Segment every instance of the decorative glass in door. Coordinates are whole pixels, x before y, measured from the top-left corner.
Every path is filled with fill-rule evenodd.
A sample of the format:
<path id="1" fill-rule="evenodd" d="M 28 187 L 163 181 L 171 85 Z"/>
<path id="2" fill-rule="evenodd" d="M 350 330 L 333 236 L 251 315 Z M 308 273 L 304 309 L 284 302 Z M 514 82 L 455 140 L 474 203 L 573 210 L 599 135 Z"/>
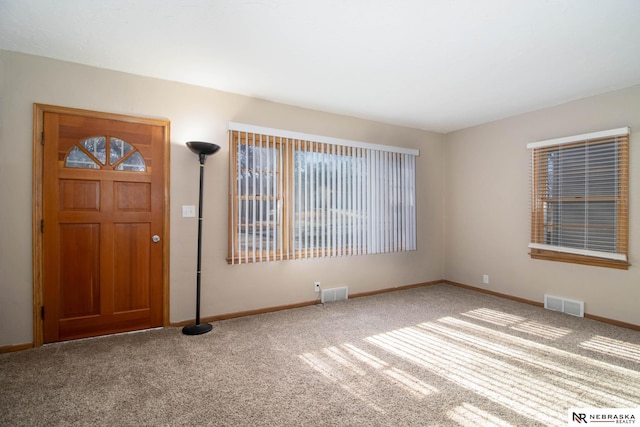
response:
<path id="1" fill-rule="evenodd" d="M 140 152 L 133 146 L 127 142 L 119 138 L 102 136 L 95 136 L 83 140 L 74 146 L 69 152 L 65 160 L 65 167 L 72 168 L 99 169 L 108 164 L 116 170 L 123 171 L 146 172 L 146 164 Z M 107 160 L 107 152 L 109 155 Z"/>

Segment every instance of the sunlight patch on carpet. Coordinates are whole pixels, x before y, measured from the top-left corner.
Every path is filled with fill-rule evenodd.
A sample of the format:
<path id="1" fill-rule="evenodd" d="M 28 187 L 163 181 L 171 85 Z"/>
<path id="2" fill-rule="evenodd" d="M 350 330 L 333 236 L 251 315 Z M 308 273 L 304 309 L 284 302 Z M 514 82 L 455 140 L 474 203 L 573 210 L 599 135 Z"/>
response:
<path id="1" fill-rule="evenodd" d="M 395 356 L 411 362 L 425 369 L 424 379 L 435 374 L 457 385 L 519 414 L 552 425 L 564 422 L 566 409 L 570 407 L 606 407 L 614 404 L 618 407 L 632 407 L 638 404 L 637 396 L 640 373 L 522 338 L 452 317 L 446 317 L 438 320 L 367 337 L 366 341 L 377 346 Z M 460 409 L 452 413 L 459 417 L 472 417 L 474 413 Z M 508 328 L 509 322 L 504 320 L 503 325 Z M 514 317 L 510 322 L 516 322 Z"/>
<path id="2" fill-rule="evenodd" d="M 596 336 L 580 344 L 580 347 L 594 351 L 606 354 L 640 363 L 640 345 L 614 339 L 602 336 Z"/>
<path id="3" fill-rule="evenodd" d="M 505 326 L 521 322 L 526 320 L 525 318 L 515 315 L 509 314 L 495 310 L 490 309 L 486 308 L 478 308 L 480 309 L 475 309 L 462 314 L 462 315 L 487 322 L 501 326 Z"/>
<path id="4" fill-rule="evenodd" d="M 452 410 L 448 411 L 447 416 L 452 420 L 463 426 L 482 426 L 489 425 L 497 427 L 514 427 L 513 425 L 493 415 L 466 402 L 459 406 L 458 406 Z"/>
<path id="5" fill-rule="evenodd" d="M 537 322 L 533 321 L 527 321 L 517 325 L 511 326 L 511 329 L 527 333 L 543 338 L 551 340 L 555 340 L 563 337 L 572 332 L 569 328 L 558 327 L 554 327 Z"/>
<path id="6" fill-rule="evenodd" d="M 397 368 L 393 368 L 382 371 L 391 378 L 401 387 L 403 387 L 418 398 L 422 398 L 438 391 L 435 387 L 430 386 L 423 381 Z"/>
<path id="7" fill-rule="evenodd" d="M 344 363 L 345 361 L 335 357 L 335 351 L 323 351 L 323 355 L 330 357 L 327 359 L 321 355 L 316 355 L 310 352 L 299 355 L 299 358 L 330 381 L 347 392 L 349 394 L 362 402 L 375 411 L 384 414 L 385 410 L 375 402 L 374 396 L 371 392 L 375 387 L 374 381 L 363 378 L 363 374 Z M 347 371 L 343 370 L 346 366 Z M 354 376 L 359 379 L 353 379 Z"/>
<path id="8" fill-rule="evenodd" d="M 350 343 L 346 343 L 340 346 L 330 346 L 315 352 L 308 352 L 298 356 L 303 361 L 328 380 L 338 385 L 377 410 L 382 410 L 380 406 L 386 403 L 387 397 L 386 393 L 381 393 L 379 380 L 384 379 L 386 383 L 418 400 L 439 392 L 437 388 L 429 384 L 423 380 L 397 367 L 391 367 L 389 363 Z"/>
<path id="9" fill-rule="evenodd" d="M 354 357 L 359 361 L 366 364 L 374 369 L 380 369 L 384 367 L 388 366 L 388 363 L 355 346 L 351 344 L 344 344 L 343 347 Z"/>

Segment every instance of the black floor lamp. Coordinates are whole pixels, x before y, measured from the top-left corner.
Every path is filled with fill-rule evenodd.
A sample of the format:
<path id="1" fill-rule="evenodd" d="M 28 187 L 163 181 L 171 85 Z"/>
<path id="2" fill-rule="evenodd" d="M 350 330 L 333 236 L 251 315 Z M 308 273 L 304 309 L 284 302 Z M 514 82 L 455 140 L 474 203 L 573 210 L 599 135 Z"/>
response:
<path id="1" fill-rule="evenodd" d="M 187 335 L 197 335 L 206 333 L 212 330 L 212 325 L 209 323 L 200 323 L 200 304 L 201 282 L 201 259 L 202 237 L 203 203 L 203 189 L 204 167 L 206 156 L 216 153 L 220 148 L 218 145 L 210 143 L 197 141 L 186 142 L 188 148 L 199 156 L 200 166 L 199 197 L 198 230 L 197 268 L 196 293 L 196 323 L 183 327 L 182 332 Z"/>

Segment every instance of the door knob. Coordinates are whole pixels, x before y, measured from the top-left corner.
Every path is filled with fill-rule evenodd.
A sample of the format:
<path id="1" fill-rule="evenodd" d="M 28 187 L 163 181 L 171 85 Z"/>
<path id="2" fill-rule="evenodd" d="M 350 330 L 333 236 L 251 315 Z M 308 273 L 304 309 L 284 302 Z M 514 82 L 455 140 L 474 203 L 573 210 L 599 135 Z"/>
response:
<path id="1" fill-rule="evenodd" d="M 153 235 L 152 238 L 152 242 L 157 243 L 160 241 L 160 236 L 156 235 Z"/>

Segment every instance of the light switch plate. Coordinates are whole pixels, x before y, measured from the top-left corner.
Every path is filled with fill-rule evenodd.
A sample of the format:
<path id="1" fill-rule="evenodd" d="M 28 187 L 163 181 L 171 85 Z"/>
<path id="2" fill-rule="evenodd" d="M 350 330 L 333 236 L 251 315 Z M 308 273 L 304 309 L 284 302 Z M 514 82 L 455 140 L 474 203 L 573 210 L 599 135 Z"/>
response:
<path id="1" fill-rule="evenodd" d="M 195 217 L 196 215 L 195 206 L 191 205 L 183 205 L 182 208 L 182 217 Z"/>

